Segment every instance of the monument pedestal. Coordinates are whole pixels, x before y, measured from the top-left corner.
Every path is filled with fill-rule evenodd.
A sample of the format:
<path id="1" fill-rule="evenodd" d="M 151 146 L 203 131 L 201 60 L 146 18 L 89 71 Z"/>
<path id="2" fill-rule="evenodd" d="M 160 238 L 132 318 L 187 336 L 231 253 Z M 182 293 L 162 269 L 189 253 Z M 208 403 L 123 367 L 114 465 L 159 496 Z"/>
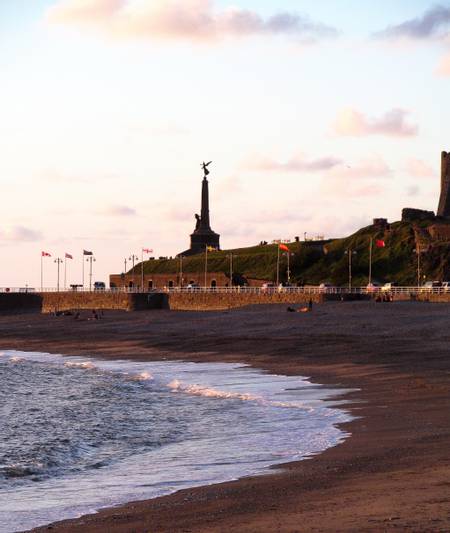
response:
<path id="1" fill-rule="evenodd" d="M 190 248 L 178 255 L 189 256 L 205 252 L 206 247 L 212 247 L 218 250 L 220 249 L 220 235 L 214 232 L 210 227 L 209 204 L 209 184 L 205 174 L 202 184 L 201 216 L 197 215 L 195 216 L 197 223 L 195 230 L 190 236 L 191 242 Z"/>

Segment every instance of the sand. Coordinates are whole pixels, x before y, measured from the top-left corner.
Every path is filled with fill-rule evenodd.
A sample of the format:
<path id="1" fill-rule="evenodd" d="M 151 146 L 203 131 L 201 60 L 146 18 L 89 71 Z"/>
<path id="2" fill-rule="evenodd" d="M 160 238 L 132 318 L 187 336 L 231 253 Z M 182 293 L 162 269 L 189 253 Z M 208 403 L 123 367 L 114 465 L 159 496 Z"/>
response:
<path id="1" fill-rule="evenodd" d="M 269 475 L 182 491 L 173 495 L 105 510 L 100 513 L 38 529 L 42 531 L 87 533 L 94 532 L 279 532 L 450 531 L 450 305 L 410 302 L 378 304 L 370 302 L 317 304 L 312 313 L 286 313 L 286 306 L 258 306 L 227 312 L 204 313 L 159 311 L 135 313 L 108 312 L 102 320 L 94 321 L 36 315 L 0 316 L 0 348 L 144 360 L 167 358 L 179 358 L 195 361 L 239 361 L 277 373 L 308 376 L 315 382 L 359 390 L 345 397 L 352 402 L 346 407 L 358 418 L 342 427 L 352 435 L 344 443 L 308 460 L 287 464 Z"/>

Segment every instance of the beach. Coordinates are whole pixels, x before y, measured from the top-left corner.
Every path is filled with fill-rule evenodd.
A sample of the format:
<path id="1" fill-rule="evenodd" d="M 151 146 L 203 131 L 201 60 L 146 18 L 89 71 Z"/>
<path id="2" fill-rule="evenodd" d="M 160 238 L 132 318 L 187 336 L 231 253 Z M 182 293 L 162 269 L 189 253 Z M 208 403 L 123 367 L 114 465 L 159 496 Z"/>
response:
<path id="1" fill-rule="evenodd" d="M 0 316 L 0 349 L 38 351 L 69 355 L 140 360 L 182 359 L 186 361 L 247 363 L 275 374 L 308 376 L 313 382 L 356 390 L 342 398 L 350 402 L 344 406 L 356 419 L 343 427 L 352 436 L 341 444 L 310 459 L 277 467 L 270 475 L 250 477 L 231 482 L 181 491 L 172 495 L 104 510 L 96 514 L 51 525 L 51 531 L 98 532 L 149 531 L 153 532 L 374 531 L 448 531 L 450 526 L 450 368 L 448 327 L 450 312 L 448 305 L 411 302 L 376 304 L 372 302 L 329 303 L 314 306 L 313 313 L 286 313 L 286 306 L 257 306 L 220 312 L 189 312 L 149 311 L 134 313 L 108 312 L 99 320 L 88 320 L 88 311 L 79 321 L 70 316 L 28 315 Z M 49 531 L 47 526 L 35 531 Z"/>

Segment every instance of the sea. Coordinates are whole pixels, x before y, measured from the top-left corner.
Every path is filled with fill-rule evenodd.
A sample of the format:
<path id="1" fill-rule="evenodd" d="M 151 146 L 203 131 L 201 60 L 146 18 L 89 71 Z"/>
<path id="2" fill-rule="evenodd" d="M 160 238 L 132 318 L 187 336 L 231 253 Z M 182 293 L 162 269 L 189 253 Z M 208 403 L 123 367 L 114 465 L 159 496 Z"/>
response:
<path id="1" fill-rule="evenodd" d="M 339 425 L 353 419 L 345 409 L 346 401 L 338 398 L 346 390 L 313 384 L 306 378 L 275 375 L 241 364 L 184 362 L 164 360 L 155 362 L 109 361 L 90 358 L 4 350 L 0 352 L 0 532 L 6 533 L 18 532 L 67 518 L 74 518 L 122 503 L 158 497 L 183 489 L 268 473 L 269 467 L 296 460 L 306 459 L 342 442 L 349 435 Z"/>

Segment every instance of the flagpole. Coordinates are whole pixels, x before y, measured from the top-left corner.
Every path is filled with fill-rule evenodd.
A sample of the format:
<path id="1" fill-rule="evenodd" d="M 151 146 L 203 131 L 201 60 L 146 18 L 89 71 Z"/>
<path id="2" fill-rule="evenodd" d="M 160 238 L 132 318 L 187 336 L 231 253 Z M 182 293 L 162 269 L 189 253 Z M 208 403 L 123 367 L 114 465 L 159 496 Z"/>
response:
<path id="1" fill-rule="evenodd" d="M 372 279 L 372 263 L 373 245 L 373 237 L 370 238 L 369 259 L 369 285 L 371 285 Z"/>
<path id="2" fill-rule="evenodd" d="M 290 252 L 287 252 L 287 277 L 288 285 L 290 282 Z"/>
<path id="3" fill-rule="evenodd" d="M 417 282 L 418 292 L 420 289 L 420 279 L 421 271 L 420 273 L 421 268 L 420 261 L 420 248 L 418 245 L 417 250 L 417 255 L 418 259 L 417 264 Z"/>
<path id="4" fill-rule="evenodd" d="M 277 245 L 277 264 L 276 281 L 276 285 L 277 289 L 279 285 L 279 276 L 280 258 L 280 247 L 281 246 Z"/>
<path id="5" fill-rule="evenodd" d="M 204 285 L 206 291 L 207 281 L 207 276 L 208 258 L 208 245 L 206 245 L 205 248 L 205 268 L 204 281 Z"/>
<path id="6" fill-rule="evenodd" d="M 43 255 L 41 251 L 41 293 L 43 290 Z"/>
<path id="7" fill-rule="evenodd" d="M 233 253 L 230 253 L 230 287 L 233 288 Z"/>
<path id="8" fill-rule="evenodd" d="M 141 292 L 144 292 L 144 271 L 143 254 L 143 248 L 141 248 Z"/>
<path id="9" fill-rule="evenodd" d="M 82 259 L 82 284 L 84 290 L 84 252 L 83 250 Z"/>
<path id="10" fill-rule="evenodd" d="M 64 265 L 64 289 L 66 289 L 66 272 L 67 268 L 66 270 L 67 262 L 67 257 L 65 254 Z"/>
<path id="11" fill-rule="evenodd" d="M 180 272 L 179 277 L 180 275 L 179 284 L 181 290 L 183 287 L 183 255 L 180 255 Z"/>

